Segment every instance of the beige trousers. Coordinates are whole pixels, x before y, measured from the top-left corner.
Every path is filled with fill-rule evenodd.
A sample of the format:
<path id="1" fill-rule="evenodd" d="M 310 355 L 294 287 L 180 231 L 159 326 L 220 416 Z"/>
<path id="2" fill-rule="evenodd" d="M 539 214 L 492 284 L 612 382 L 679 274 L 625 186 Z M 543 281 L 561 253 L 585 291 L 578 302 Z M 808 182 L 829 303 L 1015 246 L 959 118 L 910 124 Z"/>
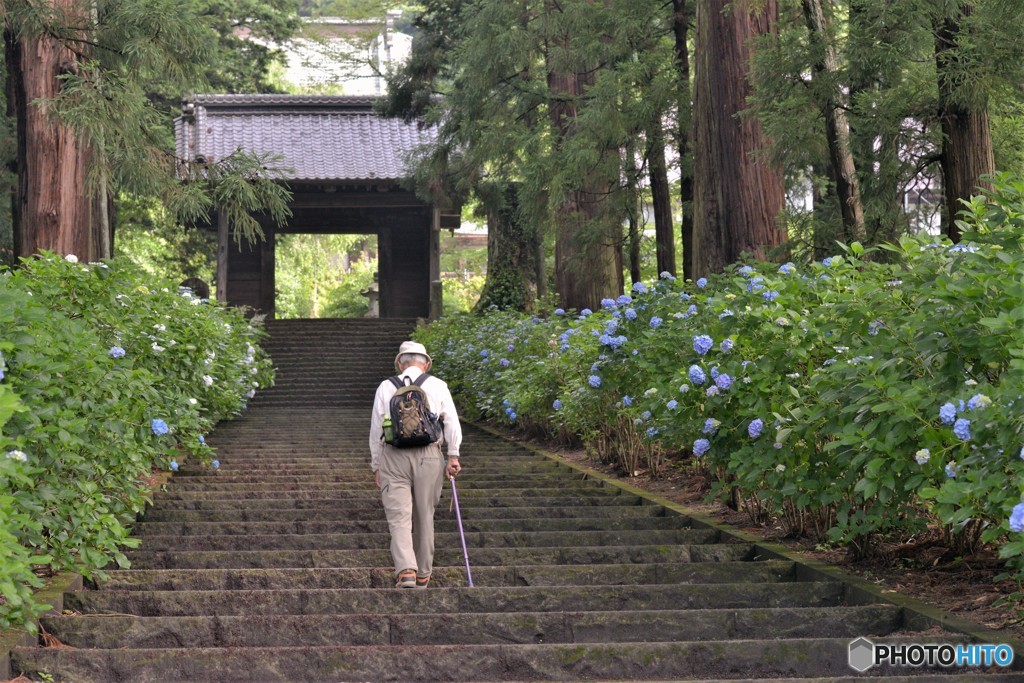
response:
<path id="1" fill-rule="evenodd" d="M 434 511 L 440 499 L 445 464 L 439 443 L 419 448 L 400 449 L 385 445 L 380 457 L 381 494 L 391 536 L 391 549 L 396 575 L 404 569 L 415 569 L 419 577 L 431 576 L 434 555 Z"/>

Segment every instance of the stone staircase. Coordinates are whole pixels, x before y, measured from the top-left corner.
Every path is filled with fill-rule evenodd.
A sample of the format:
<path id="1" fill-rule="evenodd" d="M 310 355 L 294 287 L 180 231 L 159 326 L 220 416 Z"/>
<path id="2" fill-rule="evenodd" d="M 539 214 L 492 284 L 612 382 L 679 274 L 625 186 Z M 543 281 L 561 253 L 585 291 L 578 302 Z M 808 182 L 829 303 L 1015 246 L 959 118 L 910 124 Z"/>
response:
<path id="1" fill-rule="evenodd" d="M 969 637 L 925 629 L 933 623 L 921 615 L 679 511 L 468 424 L 458 491 L 475 586 L 467 578 L 448 484 L 437 512 L 437 567 L 429 590 L 394 589 L 387 526 L 369 468 L 366 442 L 370 398 L 409 328 L 381 322 L 379 338 L 365 321 L 273 323 L 270 347 L 281 368 L 278 386 L 259 397 L 241 419 L 220 425 L 207 441 L 218 448 L 220 472 L 195 467 L 178 473 L 135 529 L 142 546 L 128 553 L 132 568 L 112 571 L 100 587 L 65 594 L 65 614 L 43 618 L 42 626 L 52 646 L 15 649 L 12 666 L 33 681 L 297 681 L 760 680 L 845 681 L 860 679 L 848 665 L 849 641 L 865 635 L 877 642 L 967 642 Z M 867 673 L 895 680 L 1024 680 L 1023 673 L 875 667 Z M 359 340 L 333 339 L 330 329 L 358 330 Z M 343 386 L 357 388 L 358 398 L 344 395 Z M 343 349 L 366 356 L 338 358 Z"/>

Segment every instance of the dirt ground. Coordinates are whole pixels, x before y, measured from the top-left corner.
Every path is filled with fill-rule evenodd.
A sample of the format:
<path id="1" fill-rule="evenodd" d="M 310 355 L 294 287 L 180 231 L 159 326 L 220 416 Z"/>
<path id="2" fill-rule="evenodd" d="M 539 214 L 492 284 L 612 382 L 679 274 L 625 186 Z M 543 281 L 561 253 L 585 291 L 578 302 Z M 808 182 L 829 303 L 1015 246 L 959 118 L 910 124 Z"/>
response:
<path id="1" fill-rule="evenodd" d="M 557 453 L 563 457 L 700 512 L 716 520 L 786 547 L 799 556 L 829 563 L 889 590 L 908 595 L 974 623 L 1006 633 L 1009 638 L 1024 642 L 1024 600 L 1006 601 L 1008 595 L 1024 592 L 1024 587 L 1013 581 L 995 581 L 995 577 L 1006 569 L 994 549 L 987 549 L 975 556 L 958 557 L 942 544 L 938 533 L 915 539 L 914 543 L 890 544 L 885 547 L 886 559 L 852 561 L 845 550 L 823 550 L 810 541 L 785 537 L 782 527 L 769 523 L 762 526 L 753 524 L 747 512 L 733 510 L 717 501 L 710 503 L 705 501 L 707 482 L 695 482 L 683 472 L 661 472 L 656 479 L 643 470 L 633 477 L 624 477 L 611 466 L 605 466 L 588 457 L 583 451 L 554 448 L 549 444 L 535 443 L 539 447 Z M 522 440 L 522 435 L 509 437 Z"/>

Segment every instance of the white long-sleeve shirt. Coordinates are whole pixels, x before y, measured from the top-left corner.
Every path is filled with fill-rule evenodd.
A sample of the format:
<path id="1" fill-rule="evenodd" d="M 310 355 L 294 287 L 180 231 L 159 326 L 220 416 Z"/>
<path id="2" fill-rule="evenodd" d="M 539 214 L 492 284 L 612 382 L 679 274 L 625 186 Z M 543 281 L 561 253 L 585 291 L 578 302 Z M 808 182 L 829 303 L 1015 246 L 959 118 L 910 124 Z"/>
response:
<path id="1" fill-rule="evenodd" d="M 455 405 L 447 385 L 443 380 L 431 375 L 421 387 L 427 396 L 430 409 L 443 421 L 443 439 L 446 445 L 447 457 L 458 458 L 462 437 L 462 432 Z M 382 417 L 390 412 L 390 402 L 398 388 L 389 380 L 384 380 L 377 389 L 373 406 L 369 436 L 369 445 L 371 456 L 371 468 L 375 473 L 379 468 L 379 459 L 384 448 L 393 448 L 382 441 Z M 398 377 L 407 377 L 414 381 L 424 372 L 416 366 L 409 366 Z"/>

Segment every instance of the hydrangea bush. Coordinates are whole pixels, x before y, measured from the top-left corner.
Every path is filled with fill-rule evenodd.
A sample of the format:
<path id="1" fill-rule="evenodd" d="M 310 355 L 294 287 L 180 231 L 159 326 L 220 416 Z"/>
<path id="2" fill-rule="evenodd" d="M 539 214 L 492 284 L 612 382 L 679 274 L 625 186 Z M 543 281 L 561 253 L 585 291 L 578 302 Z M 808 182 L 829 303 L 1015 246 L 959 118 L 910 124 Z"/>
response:
<path id="1" fill-rule="evenodd" d="M 495 418 L 554 435 L 575 436 L 601 457 L 633 472 L 639 459 L 655 469 L 665 455 L 716 476 L 715 492 L 743 503 L 754 516 L 776 515 L 794 532 L 845 545 L 859 554 L 872 553 L 880 534 L 909 535 L 937 519 L 964 550 L 981 542 L 999 542 L 1002 555 L 1024 579 L 1024 249 L 1024 184 L 1004 177 L 989 196 L 976 198 L 963 217 L 964 241 L 956 245 L 932 236 L 906 237 L 871 254 L 855 243 L 822 262 L 809 264 L 748 262 L 719 275 L 685 284 L 666 274 L 653 284 L 638 283 L 628 295 L 604 301 L 597 311 L 543 313 L 537 318 L 500 313 L 444 319 L 417 333 L 435 356 L 435 371 L 450 380 L 461 406 L 474 417 Z"/>
<path id="2" fill-rule="evenodd" d="M 170 283 L 154 283 L 126 263 L 79 264 L 75 258 L 44 254 L 0 275 L 0 557 L 0 626 L 25 625 L 41 608 L 30 595 L 39 582 L 37 572 L 75 570 L 89 577 L 102 575 L 102 568 L 113 560 L 123 567 L 128 563 L 121 549 L 134 543 L 127 536 L 131 523 L 148 502 L 151 475 L 190 455 L 205 463 L 213 456 L 203 436 L 216 422 L 240 412 L 257 389 L 272 384 L 272 367 L 257 345 L 262 333 L 238 312 L 198 298 Z"/>

